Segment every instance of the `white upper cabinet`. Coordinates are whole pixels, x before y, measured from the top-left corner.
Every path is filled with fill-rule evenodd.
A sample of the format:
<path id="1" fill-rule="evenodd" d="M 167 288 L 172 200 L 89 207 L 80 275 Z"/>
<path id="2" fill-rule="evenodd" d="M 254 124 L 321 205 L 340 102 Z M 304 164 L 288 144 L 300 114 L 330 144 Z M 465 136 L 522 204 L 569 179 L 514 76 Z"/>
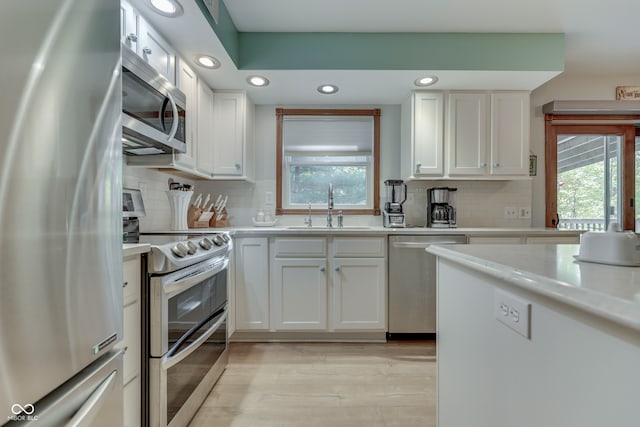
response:
<path id="1" fill-rule="evenodd" d="M 425 177 L 430 176 L 442 176 L 444 172 L 443 161 L 443 94 L 439 92 L 415 91 L 408 102 L 403 105 L 402 142 L 403 176 Z"/>
<path id="2" fill-rule="evenodd" d="M 214 96 L 214 123 L 213 138 L 214 142 L 213 155 L 213 173 L 216 178 L 251 178 L 253 171 L 253 126 L 254 106 L 244 91 L 215 91 Z"/>
<path id="3" fill-rule="evenodd" d="M 448 175 L 484 175 L 488 169 L 486 155 L 487 157 L 488 125 L 487 121 L 488 103 L 488 95 L 484 94 L 455 93 L 449 95 L 448 102 L 447 128 L 448 164 Z"/>
<path id="4" fill-rule="evenodd" d="M 214 143 L 213 139 L 214 119 L 213 108 L 214 110 L 214 93 L 203 81 L 199 80 L 197 87 L 197 147 L 196 168 L 200 173 L 211 176 L 213 175 L 214 161 L 214 155 L 213 151 Z"/>
<path id="5" fill-rule="evenodd" d="M 186 153 L 182 154 L 177 154 L 177 161 L 187 166 L 195 167 L 195 159 L 197 155 L 196 146 L 198 139 L 198 85 L 199 81 L 196 74 L 187 64 L 184 60 L 178 58 L 176 85 L 186 95 L 186 112 L 187 110 L 185 132 Z"/>
<path id="6" fill-rule="evenodd" d="M 451 93 L 448 98 L 446 143 L 447 149 L 447 175 L 451 177 L 465 176 L 482 177 L 519 177 L 528 176 L 529 128 L 529 92 L 495 92 L 493 93 Z"/>
<path id="7" fill-rule="evenodd" d="M 529 167 L 530 103 L 530 97 L 528 92 L 499 92 L 491 94 L 491 129 L 490 138 L 491 144 L 490 153 L 490 171 L 491 175 L 512 176 L 529 176 Z"/>
<path id="8" fill-rule="evenodd" d="M 138 51 L 136 52 L 146 61 L 173 83 L 176 81 L 175 72 L 176 51 L 171 46 L 160 34 L 156 32 L 144 18 L 140 15 L 139 20 Z"/>
<path id="9" fill-rule="evenodd" d="M 137 43 L 139 31 L 138 15 L 131 5 L 125 1 L 121 1 L 120 6 L 120 14 L 121 42 L 132 50 L 137 53 Z"/>

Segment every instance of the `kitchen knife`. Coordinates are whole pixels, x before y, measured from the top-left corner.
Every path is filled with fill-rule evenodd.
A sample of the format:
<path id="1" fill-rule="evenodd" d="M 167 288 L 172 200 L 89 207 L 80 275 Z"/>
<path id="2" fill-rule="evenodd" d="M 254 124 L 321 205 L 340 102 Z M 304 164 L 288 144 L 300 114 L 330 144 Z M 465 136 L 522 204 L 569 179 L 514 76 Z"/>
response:
<path id="1" fill-rule="evenodd" d="M 195 208 L 199 208 L 202 200 L 202 195 L 203 194 L 199 193 L 195 200 L 194 205 Z"/>
<path id="2" fill-rule="evenodd" d="M 222 211 L 226 206 L 228 198 L 228 194 L 227 196 L 226 194 L 222 202 L 221 203 L 220 210 Z"/>
<path id="3" fill-rule="evenodd" d="M 211 197 L 211 195 L 212 194 L 208 193 L 202 205 L 203 210 L 206 210 L 206 207 Z"/>
<path id="4" fill-rule="evenodd" d="M 219 205 L 222 198 L 222 194 L 220 194 L 216 200 L 215 205 L 214 203 L 214 208 L 217 212 L 219 209 Z"/>

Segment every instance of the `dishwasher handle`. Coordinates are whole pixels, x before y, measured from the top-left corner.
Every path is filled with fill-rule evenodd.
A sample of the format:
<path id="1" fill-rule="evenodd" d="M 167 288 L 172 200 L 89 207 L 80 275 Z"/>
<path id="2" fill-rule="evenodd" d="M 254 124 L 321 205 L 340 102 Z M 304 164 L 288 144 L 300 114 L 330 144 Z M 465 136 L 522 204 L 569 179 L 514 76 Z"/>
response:
<path id="1" fill-rule="evenodd" d="M 392 245 L 394 248 L 409 249 L 425 249 L 433 245 L 462 244 L 464 242 L 454 241 L 435 241 L 431 242 L 393 242 Z"/>

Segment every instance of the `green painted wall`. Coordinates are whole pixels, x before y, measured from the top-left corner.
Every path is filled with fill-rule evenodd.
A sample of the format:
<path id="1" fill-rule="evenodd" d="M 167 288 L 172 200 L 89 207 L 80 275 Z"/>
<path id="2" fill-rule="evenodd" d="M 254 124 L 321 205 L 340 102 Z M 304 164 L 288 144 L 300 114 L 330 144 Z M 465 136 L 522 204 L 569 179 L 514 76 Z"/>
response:
<path id="1" fill-rule="evenodd" d="M 321 33 L 279 32 L 275 33 L 238 32 L 223 1 L 219 1 L 219 19 L 217 25 L 209 14 L 202 0 L 195 0 L 238 69 L 257 70 L 281 69 L 286 70 L 307 69 L 400 70 L 493 70 L 516 71 L 562 71 L 564 67 L 564 34 L 554 33 Z"/>
<path id="2" fill-rule="evenodd" d="M 525 70 L 548 71 L 564 70 L 564 34 L 496 33 L 239 33 L 240 61 L 238 65 L 240 69 L 334 69 L 409 70 L 413 69 L 438 70 Z"/>

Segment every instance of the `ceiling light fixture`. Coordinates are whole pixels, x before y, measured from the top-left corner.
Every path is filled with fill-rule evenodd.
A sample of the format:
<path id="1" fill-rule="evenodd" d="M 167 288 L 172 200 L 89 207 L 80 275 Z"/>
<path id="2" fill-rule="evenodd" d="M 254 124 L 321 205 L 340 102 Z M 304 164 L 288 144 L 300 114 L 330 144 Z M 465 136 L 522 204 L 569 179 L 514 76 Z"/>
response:
<path id="1" fill-rule="evenodd" d="M 425 76 L 427 77 L 422 77 L 415 80 L 414 83 L 417 86 L 423 87 L 428 86 L 435 84 L 438 80 L 439 79 L 435 76 Z"/>
<path id="2" fill-rule="evenodd" d="M 155 12 L 167 17 L 175 17 L 179 16 L 183 14 L 183 8 L 177 0 L 149 0 L 152 7 Z"/>
<path id="3" fill-rule="evenodd" d="M 270 82 L 267 78 L 260 76 L 255 75 L 257 76 L 251 76 L 247 78 L 247 82 L 251 85 L 257 87 L 263 87 L 268 86 Z"/>
<path id="4" fill-rule="evenodd" d="M 209 55 L 203 55 L 197 55 L 195 58 L 196 63 L 201 66 L 207 68 L 212 69 L 216 69 L 220 67 L 220 61 L 219 61 L 215 58 Z"/>
<path id="5" fill-rule="evenodd" d="M 318 92 L 322 93 L 323 94 L 332 94 L 336 93 L 339 89 L 337 86 L 330 84 L 324 84 L 322 85 L 321 85 L 317 88 Z"/>

